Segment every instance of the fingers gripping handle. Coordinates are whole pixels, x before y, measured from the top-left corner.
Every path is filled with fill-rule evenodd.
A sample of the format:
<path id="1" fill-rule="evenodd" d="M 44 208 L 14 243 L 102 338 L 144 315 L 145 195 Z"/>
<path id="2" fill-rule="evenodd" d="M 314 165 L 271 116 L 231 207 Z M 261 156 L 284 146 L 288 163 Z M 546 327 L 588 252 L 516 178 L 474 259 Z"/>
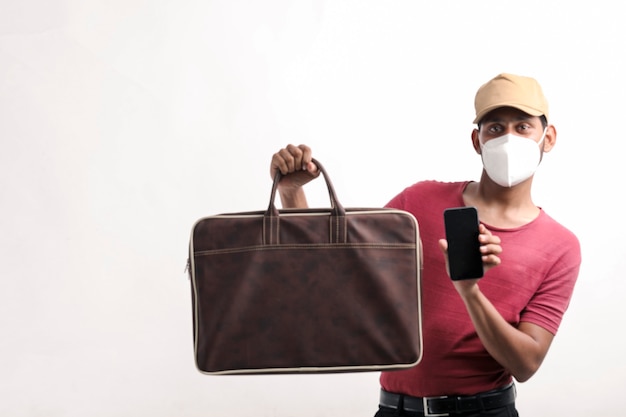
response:
<path id="1" fill-rule="evenodd" d="M 329 218 L 330 224 L 330 239 L 331 243 L 345 243 L 347 238 L 346 227 L 346 213 L 344 208 L 339 201 L 331 181 L 324 167 L 315 158 L 311 161 L 318 167 L 324 178 L 328 190 L 331 206 L 331 213 Z M 275 204 L 275 200 L 279 182 L 282 177 L 281 171 L 277 171 L 274 179 L 268 208 L 264 215 L 263 228 L 264 244 L 279 244 L 279 231 L 280 213 Z"/>

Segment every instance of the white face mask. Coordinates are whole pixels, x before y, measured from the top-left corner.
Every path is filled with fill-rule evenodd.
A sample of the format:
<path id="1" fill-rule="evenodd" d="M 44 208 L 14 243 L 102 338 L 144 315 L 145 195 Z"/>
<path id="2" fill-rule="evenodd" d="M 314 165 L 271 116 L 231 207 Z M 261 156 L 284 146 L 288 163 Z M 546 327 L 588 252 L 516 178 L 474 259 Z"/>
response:
<path id="1" fill-rule="evenodd" d="M 490 140 L 485 143 L 480 142 L 483 165 L 489 177 L 495 182 L 503 187 L 512 187 L 528 179 L 533 175 L 541 160 L 541 152 L 539 148 L 544 140 L 547 128 L 545 128 L 541 139 L 538 143 L 531 139 L 518 136 L 511 134 L 507 134 Z"/>

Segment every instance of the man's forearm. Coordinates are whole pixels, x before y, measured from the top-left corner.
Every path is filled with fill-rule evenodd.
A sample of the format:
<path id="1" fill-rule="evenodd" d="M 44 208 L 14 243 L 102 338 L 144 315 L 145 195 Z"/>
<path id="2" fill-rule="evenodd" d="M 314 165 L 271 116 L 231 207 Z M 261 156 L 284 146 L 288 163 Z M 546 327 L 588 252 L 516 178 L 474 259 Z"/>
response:
<path id="1" fill-rule="evenodd" d="M 496 361 L 508 370 L 518 381 L 523 382 L 529 379 L 539 368 L 547 352 L 551 339 L 551 335 L 536 335 L 541 337 L 536 339 L 533 334 L 529 334 L 509 324 L 500 314 L 493 305 L 476 286 L 475 290 L 463 297 L 467 309 L 478 335 L 486 349 Z M 537 326 L 531 331 L 545 331 Z"/>
<path id="2" fill-rule="evenodd" d="M 303 189 L 304 188 L 300 187 L 295 190 L 279 190 L 281 202 L 283 208 L 308 208 L 308 203 Z"/>

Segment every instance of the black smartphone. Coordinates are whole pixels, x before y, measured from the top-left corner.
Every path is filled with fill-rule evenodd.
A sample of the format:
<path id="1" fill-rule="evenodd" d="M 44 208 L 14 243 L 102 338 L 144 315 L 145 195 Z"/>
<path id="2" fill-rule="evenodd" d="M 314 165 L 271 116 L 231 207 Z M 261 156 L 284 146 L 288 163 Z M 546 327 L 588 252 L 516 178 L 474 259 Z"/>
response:
<path id="1" fill-rule="evenodd" d="M 478 240 L 479 230 L 478 232 L 479 223 L 477 211 L 475 207 L 457 207 L 444 210 L 444 220 L 446 237 L 448 244 L 448 259 L 450 275 L 452 280 L 457 280 L 481 278 L 484 274 L 482 258 L 480 251 L 480 244 Z"/>

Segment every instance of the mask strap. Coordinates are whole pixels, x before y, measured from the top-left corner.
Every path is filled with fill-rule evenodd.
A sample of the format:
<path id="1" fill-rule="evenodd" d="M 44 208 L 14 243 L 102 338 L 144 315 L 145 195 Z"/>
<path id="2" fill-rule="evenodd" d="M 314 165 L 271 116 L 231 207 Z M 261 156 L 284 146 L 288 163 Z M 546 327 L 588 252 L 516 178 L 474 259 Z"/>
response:
<path id="1" fill-rule="evenodd" d="M 544 130 L 541 138 L 539 142 L 538 141 L 538 145 L 542 146 L 542 144 L 545 138 L 547 131 L 548 126 L 546 126 Z"/>
<path id="2" fill-rule="evenodd" d="M 543 146 L 544 148 L 543 144 L 546 134 L 548 126 L 545 127 L 542 137 L 538 143 L 538 145 L 540 148 L 540 157 L 539 162 L 540 164 L 543 159 L 544 151 Z"/>

